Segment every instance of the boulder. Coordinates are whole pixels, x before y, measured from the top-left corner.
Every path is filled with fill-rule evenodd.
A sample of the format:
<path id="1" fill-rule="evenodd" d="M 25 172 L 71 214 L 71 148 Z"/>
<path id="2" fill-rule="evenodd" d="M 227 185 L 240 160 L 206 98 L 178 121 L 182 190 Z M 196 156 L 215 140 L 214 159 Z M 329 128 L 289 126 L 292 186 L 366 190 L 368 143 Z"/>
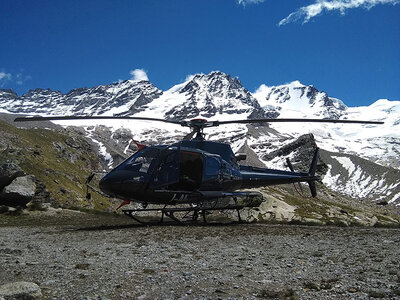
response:
<path id="1" fill-rule="evenodd" d="M 259 207 L 255 208 L 244 208 L 241 212 L 243 219 L 249 222 L 257 221 L 267 221 L 288 222 L 292 221 L 295 216 L 295 211 L 298 207 L 290 205 L 283 201 L 279 200 L 272 196 L 264 194 L 264 200 Z"/>
<path id="2" fill-rule="evenodd" d="M 5 163 L 0 165 L 0 191 L 6 186 L 8 185 L 16 178 L 24 175 L 24 173 L 20 167 L 14 164 L 10 163 Z"/>
<path id="3" fill-rule="evenodd" d="M 6 284 L 0 286 L 0 299 L 3 298 L 6 300 L 13 299 L 21 299 L 30 300 L 41 299 L 42 295 L 40 287 L 36 284 L 32 282 L 15 282 Z"/>
<path id="4" fill-rule="evenodd" d="M 0 194 L 0 205 L 5 205 L 13 207 L 21 206 L 22 207 L 26 207 L 26 204 L 32 200 L 35 194 L 36 188 L 35 180 L 35 176 L 31 175 L 26 176 L 18 177 L 13 180 L 10 184 L 3 188 Z"/>

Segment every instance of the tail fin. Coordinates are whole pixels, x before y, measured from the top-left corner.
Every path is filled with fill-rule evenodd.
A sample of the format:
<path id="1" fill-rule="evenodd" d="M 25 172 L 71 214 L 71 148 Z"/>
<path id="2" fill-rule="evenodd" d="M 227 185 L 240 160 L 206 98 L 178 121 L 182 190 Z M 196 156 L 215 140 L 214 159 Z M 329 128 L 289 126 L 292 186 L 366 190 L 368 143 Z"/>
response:
<path id="1" fill-rule="evenodd" d="M 314 153 L 314 154 L 310 167 L 309 172 L 308 172 L 310 176 L 314 176 L 315 174 L 316 169 L 317 165 L 318 158 L 319 148 L 317 147 Z"/>
<path id="2" fill-rule="evenodd" d="M 316 188 L 315 181 L 308 181 L 308 183 L 311 193 L 312 197 L 316 197 L 317 196 L 317 192 Z"/>
<path id="3" fill-rule="evenodd" d="M 314 153 L 313 159 L 310 166 L 309 172 L 309 176 L 314 176 L 316 171 L 318 158 L 319 148 L 317 147 Z M 317 192 L 315 182 L 315 180 L 312 180 L 307 182 L 309 186 L 312 196 L 312 197 L 316 197 L 317 196 Z"/>

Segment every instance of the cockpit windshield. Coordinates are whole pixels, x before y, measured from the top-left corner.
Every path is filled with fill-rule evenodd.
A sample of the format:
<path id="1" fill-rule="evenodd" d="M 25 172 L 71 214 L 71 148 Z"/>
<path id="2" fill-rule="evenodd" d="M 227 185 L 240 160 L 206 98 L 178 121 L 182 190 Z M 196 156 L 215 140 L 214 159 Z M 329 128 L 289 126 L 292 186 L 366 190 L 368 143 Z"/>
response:
<path id="1" fill-rule="evenodd" d="M 161 153 L 162 149 L 154 147 L 149 147 L 135 154 L 128 159 L 121 165 L 125 169 L 127 169 L 141 173 L 149 173 L 155 166 L 157 159 Z"/>

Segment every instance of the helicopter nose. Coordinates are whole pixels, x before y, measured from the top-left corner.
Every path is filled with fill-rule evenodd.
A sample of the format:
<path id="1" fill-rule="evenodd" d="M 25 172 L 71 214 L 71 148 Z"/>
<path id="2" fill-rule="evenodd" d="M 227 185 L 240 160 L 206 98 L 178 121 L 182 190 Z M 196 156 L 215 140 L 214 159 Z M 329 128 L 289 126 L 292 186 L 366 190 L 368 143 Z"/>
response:
<path id="1" fill-rule="evenodd" d="M 124 199 L 130 199 L 136 195 L 144 186 L 145 182 L 138 179 L 136 177 L 137 174 L 133 172 L 125 170 L 113 170 L 102 178 L 99 183 L 99 187 L 101 191 L 111 197 L 119 198 Z"/>
<path id="2" fill-rule="evenodd" d="M 99 185 L 100 190 L 104 193 L 112 197 L 116 196 L 115 195 L 115 193 L 118 189 L 119 184 L 120 186 L 120 182 L 116 180 L 115 176 L 110 176 L 110 174 L 107 174 L 100 180 Z"/>

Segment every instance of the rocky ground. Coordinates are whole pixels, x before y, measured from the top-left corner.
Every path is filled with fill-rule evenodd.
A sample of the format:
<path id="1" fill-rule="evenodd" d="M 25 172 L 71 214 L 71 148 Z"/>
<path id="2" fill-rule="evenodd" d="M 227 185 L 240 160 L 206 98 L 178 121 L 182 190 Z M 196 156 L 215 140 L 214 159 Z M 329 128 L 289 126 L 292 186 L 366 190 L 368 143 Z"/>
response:
<path id="1" fill-rule="evenodd" d="M 217 224 L 190 226 L 139 226 L 127 217 L 102 214 L 97 215 L 58 209 L 45 212 L 36 212 L 20 216 L 0 215 L 0 287 L 5 284 L 24 281 L 36 283 L 44 299 L 252 299 L 262 298 L 275 299 L 368 299 L 375 298 L 400 299 L 400 228 L 310 226 L 254 224 Z"/>

